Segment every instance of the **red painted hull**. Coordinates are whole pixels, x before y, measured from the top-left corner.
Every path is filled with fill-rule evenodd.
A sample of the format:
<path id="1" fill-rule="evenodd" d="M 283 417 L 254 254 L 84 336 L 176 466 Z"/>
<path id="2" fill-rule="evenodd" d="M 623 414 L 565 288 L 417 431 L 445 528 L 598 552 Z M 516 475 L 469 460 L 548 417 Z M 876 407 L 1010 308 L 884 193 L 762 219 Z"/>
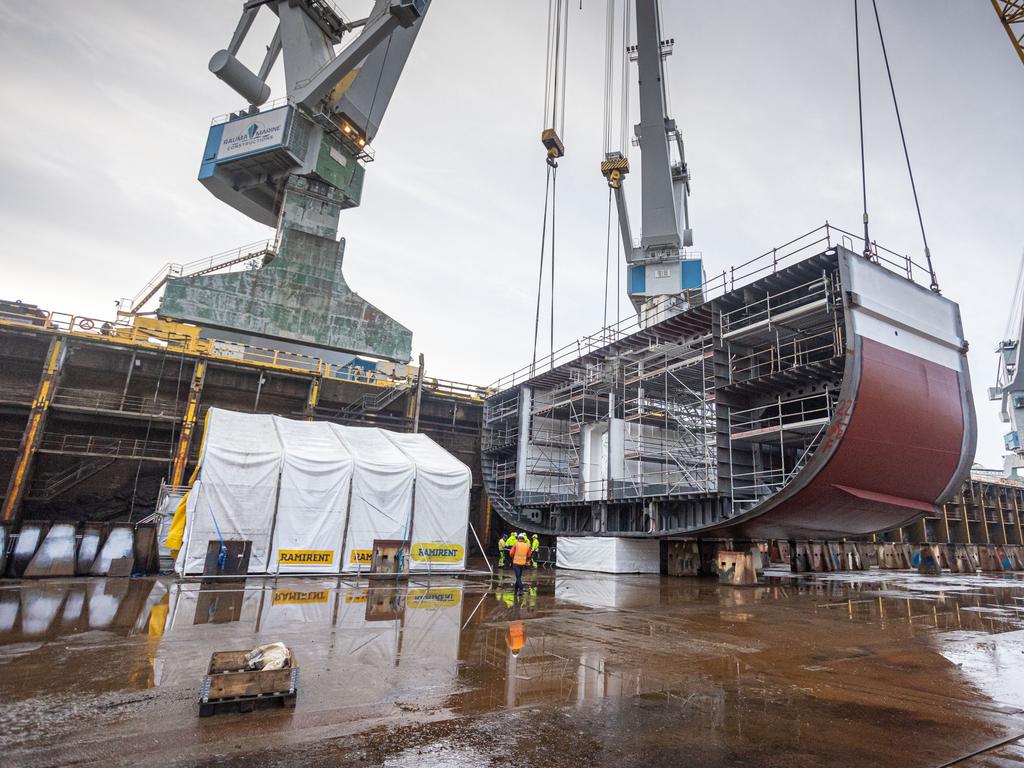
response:
<path id="1" fill-rule="evenodd" d="M 747 513 L 753 518 L 742 525 L 742 531 L 751 535 L 812 536 L 865 534 L 900 526 L 923 514 L 932 512 L 960 471 L 967 419 L 963 394 L 966 388 L 957 371 L 864 337 L 859 343 L 860 378 L 854 399 L 843 401 L 819 452 L 832 453 L 815 473 L 810 466 L 801 473 L 811 477 Z"/>

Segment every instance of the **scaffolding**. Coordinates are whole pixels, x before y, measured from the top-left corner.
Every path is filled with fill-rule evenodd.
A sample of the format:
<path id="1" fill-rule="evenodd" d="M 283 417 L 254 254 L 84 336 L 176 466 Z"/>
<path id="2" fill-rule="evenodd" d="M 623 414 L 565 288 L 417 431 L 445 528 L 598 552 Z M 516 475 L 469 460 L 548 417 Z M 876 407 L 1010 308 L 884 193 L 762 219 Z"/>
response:
<path id="1" fill-rule="evenodd" d="M 713 348 L 713 337 L 707 334 L 682 342 L 665 342 L 629 356 L 623 366 L 621 397 L 624 426 L 623 480 L 617 486 L 615 497 L 621 499 L 688 494 L 711 494 L 717 489 Z"/>
<path id="2" fill-rule="evenodd" d="M 556 351 L 542 364 L 530 364 L 493 383 L 485 409 L 483 473 L 496 508 L 506 519 L 529 521 L 549 531 L 652 534 L 682 533 L 720 526 L 779 493 L 840 436 L 855 394 L 843 394 L 852 326 L 847 310 L 845 265 L 865 257 L 879 268 L 927 288 L 929 275 L 918 263 L 871 242 L 859 249 L 856 236 L 827 224 L 706 280 L 701 290 L 703 301 L 652 325 L 630 318 Z"/>
<path id="3" fill-rule="evenodd" d="M 733 395 L 732 402 L 744 402 L 726 410 L 725 419 L 728 442 L 728 492 L 735 515 L 776 494 L 798 474 L 821 443 L 836 413 L 845 351 L 845 338 L 839 273 L 835 268 L 823 267 L 811 277 L 792 285 L 765 286 L 756 297 L 748 295 L 741 306 L 721 312 L 721 335 L 728 362 L 728 374 L 722 390 Z"/>

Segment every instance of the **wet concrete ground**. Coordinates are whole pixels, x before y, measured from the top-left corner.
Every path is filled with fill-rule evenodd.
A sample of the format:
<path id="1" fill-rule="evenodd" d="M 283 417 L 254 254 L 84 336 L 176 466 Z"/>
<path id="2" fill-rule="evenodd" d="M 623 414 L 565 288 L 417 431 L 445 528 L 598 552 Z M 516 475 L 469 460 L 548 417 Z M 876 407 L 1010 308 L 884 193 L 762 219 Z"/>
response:
<path id="1" fill-rule="evenodd" d="M 941 766 L 1024 733 L 1024 581 L 1017 577 L 925 577 L 899 571 L 797 576 L 777 571 L 764 587 L 730 588 L 709 580 L 539 571 L 531 576 L 527 595 L 514 600 L 509 576 L 360 583 L 325 577 L 205 584 L 164 579 L 0 582 L 0 766 L 121 765 L 486 766 Z M 280 640 L 292 647 L 301 665 L 297 708 L 270 707 L 198 718 L 197 691 L 211 653 Z M 957 765 L 1024 765 L 1024 747 L 1011 742 Z"/>

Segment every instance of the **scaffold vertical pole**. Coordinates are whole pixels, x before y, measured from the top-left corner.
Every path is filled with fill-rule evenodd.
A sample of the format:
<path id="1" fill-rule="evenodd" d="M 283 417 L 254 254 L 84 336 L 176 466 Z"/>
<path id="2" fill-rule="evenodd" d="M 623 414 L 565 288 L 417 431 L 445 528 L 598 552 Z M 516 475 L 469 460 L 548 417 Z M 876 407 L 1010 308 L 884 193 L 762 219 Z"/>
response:
<path id="1" fill-rule="evenodd" d="M 63 365 L 66 349 L 66 340 L 61 336 L 54 336 L 49 346 L 43 370 L 32 405 L 25 431 L 22 436 L 14 469 L 8 484 L 0 521 L 9 526 L 19 525 L 21 518 L 21 508 L 30 477 L 37 450 L 42 437 L 59 375 Z"/>
<path id="2" fill-rule="evenodd" d="M 199 404 L 205 379 L 207 360 L 197 358 L 190 386 L 187 405 L 182 420 L 180 435 L 173 465 L 170 484 L 176 486 L 182 485 L 184 481 L 191 441 L 198 415 Z"/>

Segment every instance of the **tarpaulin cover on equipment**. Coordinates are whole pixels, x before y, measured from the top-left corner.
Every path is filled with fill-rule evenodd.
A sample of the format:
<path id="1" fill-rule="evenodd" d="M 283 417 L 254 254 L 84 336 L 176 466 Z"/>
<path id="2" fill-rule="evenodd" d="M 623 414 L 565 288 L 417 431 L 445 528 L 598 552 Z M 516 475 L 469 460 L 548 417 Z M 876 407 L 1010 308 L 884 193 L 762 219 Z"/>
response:
<path id="1" fill-rule="evenodd" d="M 610 537 L 558 537 L 557 542 L 556 568 L 560 568 L 611 573 L 660 573 L 660 545 L 657 540 Z"/>
<path id="2" fill-rule="evenodd" d="M 410 570 L 437 571 L 463 570 L 465 565 L 470 492 L 472 481 L 471 470 L 427 436 L 422 434 L 398 433 L 386 432 L 386 437 L 400 449 L 405 456 L 415 464 L 416 470 L 414 513 L 410 546 Z"/>
<path id="3" fill-rule="evenodd" d="M 330 425 L 354 458 L 348 529 L 345 547 L 343 570 L 347 572 L 370 571 L 373 543 L 377 539 L 406 540 L 409 534 L 409 524 L 411 520 L 415 466 L 378 428 L 348 426 Z"/>
<path id="4" fill-rule="evenodd" d="M 209 540 L 250 540 L 252 544 L 248 571 L 254 574 L 268 572 L 271 530 L 274 519 L 282 452 L 272 415 L 246 414 L 211 408 L 208 414 L 196 483 L 188 494 L 185 537 L 176 564 L 176 572 L 184 574 L 199 574 L 203 572 Z"/>
<path id="5" fill-rule="evenodd" d="M 354 461 L 329 424 L 324 422 L 298 421 L 273 417 L 283 451 L 276 521 L 270 565 L 270 571 L 297 573 L 330 573 L 339 571 L 342 543 L 347 517 L 349 495 Z"/>
<path id="6" fill-rule="evenodd" d="M 341 426 L 324 422 L 295 421 L 275 416 L 238 413 L 211 408 L 207 415 L 200 457 L 193 483 L 168 533 L 168 543 L 180 543 L 175 570 L 182 574 L 202 574 L 210 542 L 252 541 L 249 573 L 329 573 L 370 571 L 375 539 L 409 541 L 411 570 L 463 570 L 465 565 L 471 474 L 469 468 L 423 434 L 390 433 L 376 428 Z"/>

